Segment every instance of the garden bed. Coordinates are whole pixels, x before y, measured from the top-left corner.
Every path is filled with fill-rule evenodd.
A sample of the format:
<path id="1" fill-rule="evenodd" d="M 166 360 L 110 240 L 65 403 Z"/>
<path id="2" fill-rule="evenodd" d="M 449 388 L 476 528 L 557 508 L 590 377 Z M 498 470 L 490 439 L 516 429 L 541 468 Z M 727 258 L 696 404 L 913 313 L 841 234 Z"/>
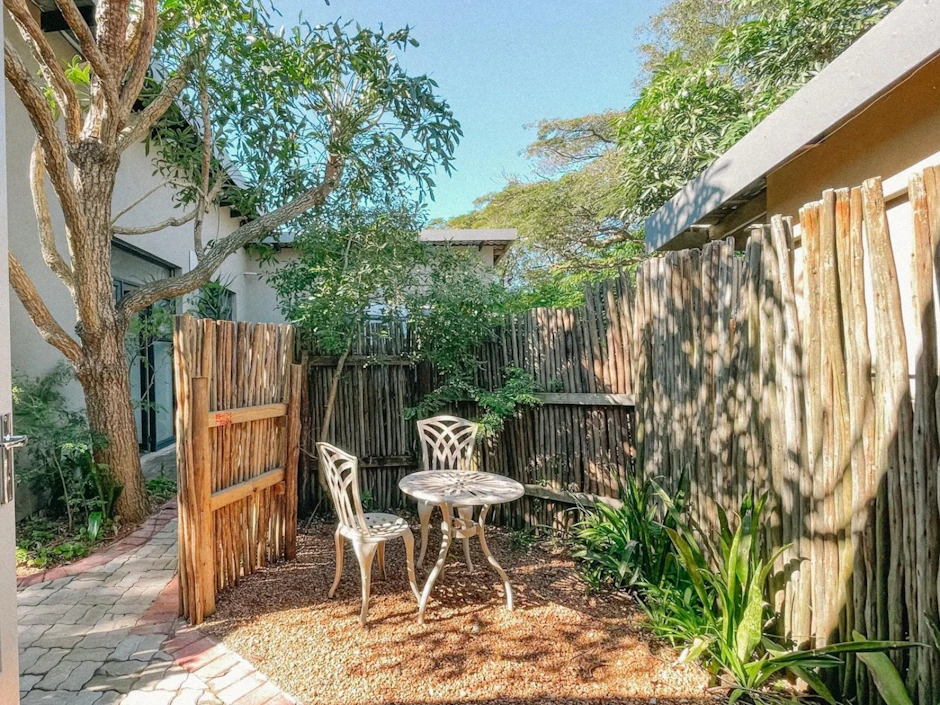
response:
<path id="1" fill-rule="evenodd" d="M 450 703 L 455 702 L 574 703 L 697 702 L 711 701 L 705 675 L 697 666 L 675 665 L 676 652 L 652 641 L 642 625 L 643 615 L 624 593 L 588 596 L 565 549 L 548 544 L 536 544 L 525 549 L 513 548 L 510 534 L 489 528 L 491 549 L 510 574 L 516 593 L 516 611 L 507 612 L 500 583 L 473 541 L 476 572 L 468 576 L 459 547 L 452 551 L 444 577 L 438 582 L 428 608 L 426 626 L 416 624 L 417 604 L 406 584 L 402 541 L 388 546 L 388 581 L 374 580 L 368 628 L 357 625 L 360 605 L 358 567 L 348 548 L 343 579 L 334 601 L 326 599 L 334 569 L 333 525 L 318 523 L 299 538 L 298 561 L 268 568 L 247 578 L 219 600 L 217 613 L 202 629 L 223 641 L 304 703 Z M 430 557 L 435 554 L 441 535 L 432 533 Z M 423 585 L 431 560 L 417 578 Z"/>
<path id="2" fill-rule="evenodd" d="M 65 517 L 46 518 L 42 517 L 30 517 L 18 523 L 16 529 L 16 577 L 22 578 L 72 564 L 94 554 L 102 552 L 138 530 L 138 524 L 124 524 L 108 522 L 97 537 L 91 537 L 83 525 L 74 525 L 70 531 Z M 150 505 L 148 520 L 165 508 L 167 502 L 175 498 L 176 490 L 176 481 L 162 472 L 147 482 L 147 492 Z"/>

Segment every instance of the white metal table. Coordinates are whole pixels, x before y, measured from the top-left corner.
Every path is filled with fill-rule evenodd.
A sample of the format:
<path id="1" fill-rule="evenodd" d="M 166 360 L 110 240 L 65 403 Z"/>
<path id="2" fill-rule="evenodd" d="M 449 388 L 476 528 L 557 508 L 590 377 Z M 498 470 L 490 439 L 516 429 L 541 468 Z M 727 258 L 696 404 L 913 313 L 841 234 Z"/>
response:
<path id="1" fill-rule="evenodd" d="M 419 623 L 423 623 L 426 606 L 435 583 L 442 571 L 453 539 L 477 536 L 489 564 L 496 570 L 503 582 L 508 609 L 512 610 L 514 605 L 512 588 L 506 573 L 489 551 L 484 534 L 485 519 L 490 506 L 513 501 L 523 496 L 525 488 L 519 482 L 503 476 L 484 472 L 442 469 L 417 472 L 400 479 L 399 486 L 402 492 L 417 499 L 436 504 L 440 507 L 444 518 L 442 525 L 442 542 L 438 558 L 427 580 L 419 600 Z M 453 515 L 453 507 L 471 508 L 471 512 L 458 516 Z M 481 507 L 477 520 L 472 519 L 472 507 Z"/>

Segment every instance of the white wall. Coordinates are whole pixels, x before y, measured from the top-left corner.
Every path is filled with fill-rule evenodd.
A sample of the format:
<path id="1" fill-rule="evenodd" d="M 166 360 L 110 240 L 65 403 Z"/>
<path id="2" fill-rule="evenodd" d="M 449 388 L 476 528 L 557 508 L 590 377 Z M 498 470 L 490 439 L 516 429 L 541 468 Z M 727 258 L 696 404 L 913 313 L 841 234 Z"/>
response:
<path id="1" fill-rule="evenodd" d="M 276 255 L 274 261 L 262 264 L 256 257 L 246 254 L 246 268 L 242 277 L 245 294 L 242 300 L 243 306 L 242 310 L 244 321 L 281 323 L 285 320 L 279 309 L 276 293 L 267 280 L 267 276 L 280 266 L 297 258 L 297 251 L 291 248 L 284 248 Z"/>
<path id="2" fill-rule="evenodd" d="M 14 91 L 6 84 L 5 95 L 7 106 L 6 136 L 9 147 L 6 168 L 9 202 L 10 246 L 44 297 L 51 312 L 68 333 L 74 331 L 75 309 L 67 290 L 42 260 L 28 177 L 29 160 L 36 133 Z M 242 320 L 279 320 L 270 290 L 256 277 L 245 277 L 244 271 L 258 268 L 249 262 L 249 256 L 243 249 L 227 259 L 218 274 L 236 295 L 235 318 Z M 11 345 L 14 371 L 33 376 L 42 375 L 64 358 L 58 351 L 41 339 L 15 295 L 11 291 Z M 182 272 L 189 271 L 195 264 L 192 240 L 192 222 L 183 226 L 141 236 L 123 236 L 118 238 Z M 122 157 L 112 209 L 115 215 L 162 182 L 142 144 L 127 150 Z M 184 213 L 173 202 L 173 190 L 165 185 L 119 219 L 121 224 L 131 226 L 149 225 Z M 120 251 L 112 260 L 116 276 L 142 283 L 160 274 L 160 268 Z M 226 236 L 239 226 L 227 208 L 213 208 L 206 217 L 203 230 L 204 241 Z M 59 249 L 68 260 L 64 221 L 52 188 L 47 182 L 47 194 Z M 29 53 L 15 29 L 7 24 L 5 39 L 17 48 L 32 70 Z M 57 34 L 48 36 L 60 56 L 67 60 L 77 53 L 73 47 Z M 69 398 L 77 408 L 84 404 L 80 389 L 74 382 L 68 391 Z"/>

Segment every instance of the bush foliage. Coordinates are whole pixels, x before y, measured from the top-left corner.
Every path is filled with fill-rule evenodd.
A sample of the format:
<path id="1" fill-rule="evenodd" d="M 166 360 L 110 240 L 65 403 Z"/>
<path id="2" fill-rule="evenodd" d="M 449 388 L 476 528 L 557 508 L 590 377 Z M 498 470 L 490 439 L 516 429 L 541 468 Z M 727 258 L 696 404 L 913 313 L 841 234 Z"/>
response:
<path id="1" fill-rule="evenodd" d="M 712 538 L 689 517 L 682 490 L 673 499 L 650 479 L 642 482 L 631 478 L 623 494 L 623 507 L 616 509 L 601 504 L 576 526 L 573 536 L 584 577 L 594 589 L 604 584 L 635 591 L 655 633 L 684 648 L 680 660 L 701 661 L 718 683 L 728 688 L 731 703 L 741 700 L 758 703 L 792 702 L 792 695 L 780 690 L 782 676 L 789 674 L 807 683 L 819 698 L 832 705 L 838 702 L 818 671 L 840 665 L 842 653 L 876 653 L 915 646 L 904 642 L 869 641 L 863 638 L 815 649 L 797 650 L 774 634 L 772 627 L 777 617 L 772 608 L 775 579 L 775 562 L 786 546 L 771 551 L 763 542 L 763 515 L 767 496 L 746 496 L 735 516 L 730 517 L 719 507 L 719 532 Z"/>

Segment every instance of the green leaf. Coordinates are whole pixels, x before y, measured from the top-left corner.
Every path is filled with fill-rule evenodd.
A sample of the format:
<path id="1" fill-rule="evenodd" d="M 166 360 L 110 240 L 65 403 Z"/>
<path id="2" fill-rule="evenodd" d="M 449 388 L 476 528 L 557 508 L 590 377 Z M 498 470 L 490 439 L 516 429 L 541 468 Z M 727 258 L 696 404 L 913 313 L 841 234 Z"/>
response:
<path id="1" fill-rule="evenodd" d="M 812 688 L 814 693 L 822 698 L 830 705 L 838 705 L 838 701 L 834 697 L 829 689 L 816 673 L 800 664 L 793 664 L 788 668 L 796 677 L 801 679 L 805 682 Z"/>
<path id="2" fill-rule="evenodd" d="M 871 653 L 859 653 L 858 657 L 867 667 L 876 687 L 887 705 L 914 705 L 897 670 L 886 654 L 882 652 L 873 652 Z M 857 642 L 865 642 L 865 636 L 853 630 L 853 639 Z"/>
<path id="3" fill-rule="evenodd" d="M 743 662 L 748 661 L 763 637 L 763 594 L 762 585 L 756 580 L 752 580 L 747 596 L 747 601 L 735 634 L 738 658 Z"/>

